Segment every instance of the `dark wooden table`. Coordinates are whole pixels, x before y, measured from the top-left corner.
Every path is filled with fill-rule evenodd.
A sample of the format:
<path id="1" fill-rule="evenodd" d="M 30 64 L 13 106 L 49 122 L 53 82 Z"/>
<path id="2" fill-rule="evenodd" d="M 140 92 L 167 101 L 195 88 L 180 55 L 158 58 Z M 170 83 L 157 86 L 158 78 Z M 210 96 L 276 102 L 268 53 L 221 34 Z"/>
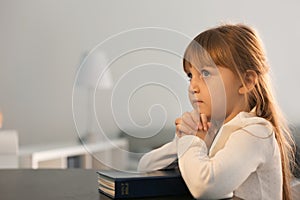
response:
<path id="1" fill-rule="evenodd" d="M 0 200 L 111 200 L 111 199 L 99 193 L 97 187 L 97 177 L 96 170 L 74 169 L 41 169 L 37 170 L 29 169 L 13 169 L 11 170 L 0 170 Z M 177 197 L 170 197 L 143 198 L 143 200 L 185 200 L 194 199 L 189 196 Z M 295 180 L 293 183 L 293 200 L 297 200 L 300 199 L 300 182 Z M 134 199 L 138 200 L 142 199 Z"/>
<path id="2" fill-rule="evenodd" d="M 13 170 L 0 170 L 0 200 L 100 200 L 111 200 L 107 197 L 105 195 L 99 194 L 97 187 L 97 177 L 96 170 L 74 169 L 40 169 L 36 170 L 30 169 L 17 169 Z M 189 197 L 160 197 L 158 198 L 142 198 L 148 200 L 153 199 L 157 200 L 170 199 L 178 200 L 193 199 Z"/>

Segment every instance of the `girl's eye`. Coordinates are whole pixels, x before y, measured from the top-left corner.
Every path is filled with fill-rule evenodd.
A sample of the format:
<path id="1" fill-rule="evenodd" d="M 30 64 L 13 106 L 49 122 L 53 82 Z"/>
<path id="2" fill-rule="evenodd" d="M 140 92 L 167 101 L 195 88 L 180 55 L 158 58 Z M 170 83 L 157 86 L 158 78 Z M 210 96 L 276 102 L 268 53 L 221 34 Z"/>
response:
<path id="1" fill-rule="evenodd" d="M 202 70 L 201 73 L 201 74 L 203 78 L 208 77 L 210 76 L 210 72 L 206 70 Z"/>
<path id="2" fill-rule="evenodd" d="M 190 82 L 192 78 L 192 74 L 191 73 L 187 73 L 187 75 L 189 79 Z"/>

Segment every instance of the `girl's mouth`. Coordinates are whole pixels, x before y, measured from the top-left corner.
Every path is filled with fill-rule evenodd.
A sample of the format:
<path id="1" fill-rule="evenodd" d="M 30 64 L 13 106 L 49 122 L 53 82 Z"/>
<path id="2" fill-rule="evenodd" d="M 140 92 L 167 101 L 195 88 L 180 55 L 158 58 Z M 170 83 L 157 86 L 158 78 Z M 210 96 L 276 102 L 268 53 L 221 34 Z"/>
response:
<path id="1" fill-rule="evenodd" d="M 199 105 L 205 103 L 201 100 L 193 100 L 193 104 L 198 104 Z"/>

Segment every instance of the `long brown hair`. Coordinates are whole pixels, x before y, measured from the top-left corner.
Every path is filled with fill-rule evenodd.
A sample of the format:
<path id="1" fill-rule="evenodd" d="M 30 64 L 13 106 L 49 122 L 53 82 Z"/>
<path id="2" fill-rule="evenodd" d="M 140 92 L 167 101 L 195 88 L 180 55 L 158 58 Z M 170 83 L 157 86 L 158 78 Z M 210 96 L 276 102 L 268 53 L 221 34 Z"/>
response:
<path id="1" fill-rule="evenodd" d="M 256 107 L 256 115 L 270 121 L 273 126 L 277 142 L 279 146 L 281 157 L 283 181 L 283 200 L 290 200 L 291 198 L 290 179 L 292 174 L 291 171 L 291 165 L 294 160 L 294 143 L 286 122 L 275 100 L 272 90 L 272 88 L 269 77 L 269 67 L 261 41 L 255 30 L 243 24 L 231 25 L 227 24 L 205 31 L 198 35 L 189 45 L 186 50 L 183 61 L 184 69 L 191 59 L 196 59 L 200 63 L 213 61 L 215 65 L 226 67 L 232 70 L 235 74 L 239 76 L 245 87 L 244 75 L 247 70 L 252 70 L 256 72 L 258 76 L 258 79 L 254 89 L 247 93 L 245 95 L 249 111 L 255 107 Z"/>

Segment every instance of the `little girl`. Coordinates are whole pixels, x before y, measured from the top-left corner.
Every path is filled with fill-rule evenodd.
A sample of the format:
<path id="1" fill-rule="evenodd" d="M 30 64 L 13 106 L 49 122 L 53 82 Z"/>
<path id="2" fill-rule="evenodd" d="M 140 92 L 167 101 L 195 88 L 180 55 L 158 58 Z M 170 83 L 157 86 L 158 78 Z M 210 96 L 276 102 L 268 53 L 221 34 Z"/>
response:
<path id="1" fill-rule="evenodd" d="M 224 25 L 202 32 L 190 43 L 186 50 L 183 61 L 183 67 L 190 80 L 189 95 L 194 110 L 185 113 L 175 121 L 176 127 L 176 135 L 173 141 L 144 155 L 139 162 L 138 171 L 147 171 L 164 169 L 174 165 L 177 161 L 183 178 L 193 196 L 198 199 L 217 199 L 235 197 L 246 199 L 259 199 L 268 200 L 283 199 L 287 200 L 291 199 L 290 188 L 290 163 L 293 158 L 293 143 L 290 133 L 276 104 L 272 93 L 268 75 L 269 67 L 259 38 L 256 32 L 248 26 L 239 24 L 240 25 Z"/>

